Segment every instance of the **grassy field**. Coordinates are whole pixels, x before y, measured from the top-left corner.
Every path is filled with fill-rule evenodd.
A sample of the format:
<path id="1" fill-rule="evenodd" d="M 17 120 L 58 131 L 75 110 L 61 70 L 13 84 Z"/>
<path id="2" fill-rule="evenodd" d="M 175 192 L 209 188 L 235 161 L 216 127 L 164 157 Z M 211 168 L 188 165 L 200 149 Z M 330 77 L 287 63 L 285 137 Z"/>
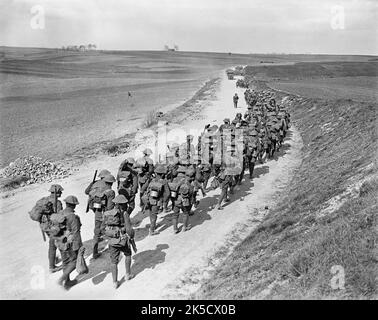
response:
<path id="1" fill-rule="evenodd" d="M 378 253 L 377 249 L 378 235 L 377 211 L 378 207 L 378 178 L 377 155 L 378 145 L 377 118 L 378 102 L 362 102 L 349 99 L 333 99 L 333 95 L 320 98 L 299 98 L 290 108 L 294 124 L 300 130 L 304 144 L 302 164 L 288 188 L 281 193 L 281 201 L 271 210 L 260 226 L 243 242 L 237 248 L 203 285 L 195 297 L 206 299 L 376 299 L 378 295 Z M 345 277 L 340 282 L 335 281 L 344 272 Z M 311 81 L 306 80 L 309 88 Z M 293 74 L 297 73 L 294 66 Z"/>
<path id="2" fill-rule="evenodd" d="M 306 79 L 298 81 L 281 81 L 269 82 L 269 87 L 302 96 L 312 98 L 323 97 L 328 97 L 334 99 L 352 99 L 356 101 L 374 102 L 378 101 L 378 77 L 374 76 L 360 76 L 356 77 L 340 77 L 316 79 Z"/>

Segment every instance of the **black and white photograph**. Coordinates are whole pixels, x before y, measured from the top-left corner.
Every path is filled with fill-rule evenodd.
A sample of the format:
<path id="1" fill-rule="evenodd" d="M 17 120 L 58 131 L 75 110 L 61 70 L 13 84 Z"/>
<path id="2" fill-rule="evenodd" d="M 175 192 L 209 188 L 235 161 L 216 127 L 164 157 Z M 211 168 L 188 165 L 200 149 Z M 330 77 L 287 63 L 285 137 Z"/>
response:
<path id="1" fill-rule="evenodd" d="M 255 300 L 378 300 L 378 0 L 49 0 L 1 0 L 0 9 L 0 300 L 122 300 L 137 320 L 149 315 L 164 318 L 222 315 L 227 318 L 238 317 L 241 312 L 237 303 L 247 299 L 251 309 Z M 137 306 L 127 305 L 127 300 L 139 301 Z"/>

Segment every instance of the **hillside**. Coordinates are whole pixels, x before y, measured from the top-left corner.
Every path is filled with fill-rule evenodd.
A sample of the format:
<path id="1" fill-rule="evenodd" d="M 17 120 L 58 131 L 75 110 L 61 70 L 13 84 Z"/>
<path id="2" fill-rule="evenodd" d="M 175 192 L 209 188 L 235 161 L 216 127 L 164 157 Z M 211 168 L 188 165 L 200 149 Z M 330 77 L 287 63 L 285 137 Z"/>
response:
<path id="1" fill-rule="evenodd" d="M 294 176 L 288 189 L 282 191 L 280 204 L 272 209 L 259 227 L 249 235 L 206 282 L 194 297 L 204 299 L 355 299 L 377 298 L 378 257 L 377 242 L 378 177 L 377 158 L 378 143 L 377 130 L 377 102 L 362 102 L 349 99 L 331 99 L 325 96 L 321 98 L 299 98 L 292 95 L 293 101 L 290 109 L 294 125 L 300 132 L 304 143 L 302 164 Z M 334 280 L 344 272 L 346 282 Z M 371 72 L 363 68 L 361 72 L 352 72 L 356 75 Z M 270 70 L 267 74 L 277 76 L 276 70 Z M 332 289 L 335 283 L 340 285 L 343 289 Z M 298 74 L 299 70 L 295 67 L 291 74 Z M 349 72 L 355 71 L 354 66 L 350 65 Z M 317 75 L 319 69 L 314 69 L 312 73 Z M 342 69 L 339 74 L 346 74 Z"/>

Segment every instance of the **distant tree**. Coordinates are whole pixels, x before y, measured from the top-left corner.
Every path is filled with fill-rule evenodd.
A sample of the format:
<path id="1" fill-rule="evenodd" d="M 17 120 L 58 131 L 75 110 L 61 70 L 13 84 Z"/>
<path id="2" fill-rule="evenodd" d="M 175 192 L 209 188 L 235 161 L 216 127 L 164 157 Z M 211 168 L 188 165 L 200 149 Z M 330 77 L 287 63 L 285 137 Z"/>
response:
<path id="1" fill-rule="evenodd" d="M 179 49 L 178 45 L 175 44 L 174 47 L 175 51 L 178 51 Z"/>
<path id="2" fill-rule="evenodd" d="M 170 46 L 166 45 L 164 46 L 164 50 L 169 51 L 169 47 Z"/>

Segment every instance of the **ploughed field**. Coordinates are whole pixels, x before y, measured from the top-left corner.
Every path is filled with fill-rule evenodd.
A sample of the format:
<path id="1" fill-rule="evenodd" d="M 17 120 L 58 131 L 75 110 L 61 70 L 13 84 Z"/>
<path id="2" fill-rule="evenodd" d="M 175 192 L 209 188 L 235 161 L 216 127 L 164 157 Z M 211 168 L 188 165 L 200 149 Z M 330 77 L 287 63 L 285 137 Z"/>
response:
<path id="1" fill-rule="evenodd" d="M 147 114 L 153 110 L 167 111 L 190 99 L 206 80 L 217 77 L 221 70 L 237 65 L 264 66 L 263 61 L 269 61 L 269 65 L 285 65 L 298 62 L 320 61 L 327 62 L 337 59 L 350 63 L 367 62 L 372 58 L 368 56 L 287 55 L 251 55 L 220 53 L 144 51 L 101 51 L 80 53 L 53 49 L 0 47 L 0 114 L 1 146 L 0 167 L 3 167 L 18 157 L 30 155 L 42 157 L 51 160 L 61 159 L 101 141 L 110 141 L 135 131 L 143 122 Z M 128 91 L 132 92 L 132 98 L 128 98 Z"/>

